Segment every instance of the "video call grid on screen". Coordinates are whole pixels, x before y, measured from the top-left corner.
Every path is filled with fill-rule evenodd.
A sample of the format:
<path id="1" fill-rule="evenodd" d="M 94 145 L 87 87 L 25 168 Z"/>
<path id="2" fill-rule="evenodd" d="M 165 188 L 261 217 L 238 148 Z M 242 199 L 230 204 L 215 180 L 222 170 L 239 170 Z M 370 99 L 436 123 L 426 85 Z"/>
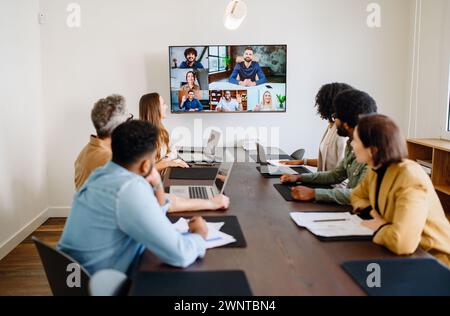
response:
<path id="1" fill-rule="evenodd" d="M 249 113 L 258 112 L 275 113 L 286 112 L 287 70 L 287 45 L 211 45 L 207 46 L 169 46 L 171 105 L 171 112 L 180 114 L 185 113 Z"/>

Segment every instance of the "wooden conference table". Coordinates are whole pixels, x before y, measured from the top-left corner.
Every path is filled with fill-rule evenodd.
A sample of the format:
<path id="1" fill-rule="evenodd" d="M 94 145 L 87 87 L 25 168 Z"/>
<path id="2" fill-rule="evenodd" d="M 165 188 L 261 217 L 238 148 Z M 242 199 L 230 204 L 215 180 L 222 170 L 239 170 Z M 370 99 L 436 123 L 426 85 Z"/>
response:
<path id="1" fill-rule="evenodd" d="M 327 211 L 350 210 L 350 208 L 330 204 L 286 202 L 273 186 L 279 179 L 264 179 L 255 168 L 257 165 L 243 149 L 234 149 L 234 159 L 247 162 L 235 162 L 225 193 L 230 197 L 231 203 L 229 210 L 225 212 L 200 212 L 194 214 L 203 216 L 214 215 L 233 215 L 237 216 L 247 242 L 247 248 L 220 248 L 208 250 L 205 256 L 186 269 L 190 271 L 244 270 L 254 295 L 259 296 L 340 295 L 366 295 L 358 285 L 345 273 L 340 264 L 346 261 L 388 258 L 392 258 L 396 256 L 384 248 L 367 241 L 321 242 L 305 229 L 300 228 L 291 220 L 289 213 L 293 211 L 310 211 L 323 210 Z M 181 271 L 163 263 L 147 250 L 138 266 L 138 271 Z M 429 257 L 427 253 L 419 249 L 412 257 Z M 193 215 L 180 213 L 176 215 Z"/>

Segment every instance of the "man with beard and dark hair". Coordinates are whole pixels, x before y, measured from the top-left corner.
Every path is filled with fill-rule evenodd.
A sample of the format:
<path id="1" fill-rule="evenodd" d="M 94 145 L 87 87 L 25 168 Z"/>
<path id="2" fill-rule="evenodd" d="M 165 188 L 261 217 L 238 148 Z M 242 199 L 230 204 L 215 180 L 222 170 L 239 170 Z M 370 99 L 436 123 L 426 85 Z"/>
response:
<path id="1" fill-rule="evenodd" d="M 197 49 L 193 48 L 187 48 L 184 53 L 185 58 L 186 60 L 181 63 L 180 68 L 181 69 L 204 69 L 204 67 L 201 62 L 196 60 L 198 55 Z"/>
<path id="2" fill-rule="evenodd" d="M 343 91 L 353 89 L 350 85 L 343 83 L 334 83 L 326 84 L 321 87 L 315 98 L 317 111 L 321 118 L 328 121 L 328 125 L 320 143 L 319 148 L 318 159 L 285 160 L 279 162 L 285 165 L 305 165 L 313 167 L 317 167 L 317 171 L 327 171 L 334 170 L 337 166 L 344 158 L 347 139 L 339 136 L 334 116 L 335 112 L 333 104 L 334 98 Z"/>
<path id="3" fill-rule="evenodd" d="M 199 100 L 195 98 L 195 91 L 193 90 L 189 90 L 188 94 L 188 98 L 183 101 L 179 109 L 187 112 L 199 112 L 203 110 L 203 106 Z"/>
<path id="4" fill-rule="evenodd" d="M 263 84 L 267 82 L 267 80 L 258 62 L 253 61 L 254 57 L 254 53 L 252 47 L 248 47 L 244 49 L 244 54 L 243 56 L 244 60 L 236 65 L 229 79 L 230 83 L 248 87 L 255 86 Z"/>
<path id="5" fill-rule="evenodd" d="M 303 186 L 297 186 L 292 188 L 292 196 L 295 200 L 304 201 L 312 201 L 337 203 L 343 205 L 351 205 L 350 199 L 352 190 L 361 182 L 364 177 L 366 171 L 367 165 L 359 163 L 357 161 L 351 145 L 354 130 L 361 115 L 375 113 L 377 112 L 377 106 L 375 101 L 371 96 L 364 92 L 356 90 L 347 90 L 338 94 L 334 99 L 333 104 L 335 111 L 334 117 L 339 136 L 348 137 L 349 139 L 346 146 L 344 158 L 338 166 L 333 170 L 325 172 L 320 172 L 298 175 L 283 175 L 280 182 L 287 183 L 301 182 L 307 184 L 313 184 L 328 185 L 339 184 L 348 178 L 348 183 L 346 188 L 321 189 L 313 189 Z"/>
<path id="6" fill-rule="evenodd" d="M 132 272 L 133 263 L 138 261 L 145 249 L 149 250 L 163 262 L 176 267 L 186 267 L 205 255 L 206 245 L 205 240 L 208 233 L 206 222 L 200 217 L 195 217 L 189 223 L 189 234 L 179 233 L 166 216 L 171 202 L 166 198 L 161 178 L 155 166 L 157 143 L 160 129 L 148 122 L 135 120 L 124 123 L 115 128 L 111 136 L 112 160 L 102 167 L 95 170 L 78 192 L 74 196 L 71 212 L 58 245 L 58 248 L 76 260 L 91 274 L 104 269 L 112 269 L 124 272 Z"/>
<path id="7" fill-rule="evenodd" d="M 229 112 L 242 111 L 242 108 L 241 99 L 238 95 L 237 99 L 233 99 L 230 91 L 225 91 L 224 96 L 225 97 L 221 98 L 219 103 L 216 108 L 216 111 L 221 112 Z"/>

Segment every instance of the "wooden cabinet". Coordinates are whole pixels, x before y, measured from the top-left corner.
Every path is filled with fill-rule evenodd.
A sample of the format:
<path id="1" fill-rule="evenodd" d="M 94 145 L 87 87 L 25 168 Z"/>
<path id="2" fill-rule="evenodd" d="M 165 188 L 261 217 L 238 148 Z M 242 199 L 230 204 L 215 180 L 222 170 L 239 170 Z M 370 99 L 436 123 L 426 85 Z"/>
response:
<path id="1" fill-rule="evenodd" d="M 447 215 L 450 211 L 449 199 L 450 201 L 450 141 L 435 139 L 409 139 L 407 142 L 409 154 L 409 159 L 420 162 L 428 162 L 431 167 L 431 179 L 436 190 L 447 213 Z"/>

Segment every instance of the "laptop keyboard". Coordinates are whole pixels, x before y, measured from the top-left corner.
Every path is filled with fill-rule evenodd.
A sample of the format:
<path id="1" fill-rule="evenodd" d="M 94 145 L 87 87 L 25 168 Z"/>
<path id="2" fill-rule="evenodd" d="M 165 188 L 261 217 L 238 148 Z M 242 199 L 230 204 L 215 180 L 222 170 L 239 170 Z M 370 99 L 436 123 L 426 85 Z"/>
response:
<path id="1" fill-rule="evenodd" d="M 189 195 L 191 199 L 205 199 L 205 200 L 209 199 L 208 196 L 207 189 L 204 187 L 189 187 Z"/>

